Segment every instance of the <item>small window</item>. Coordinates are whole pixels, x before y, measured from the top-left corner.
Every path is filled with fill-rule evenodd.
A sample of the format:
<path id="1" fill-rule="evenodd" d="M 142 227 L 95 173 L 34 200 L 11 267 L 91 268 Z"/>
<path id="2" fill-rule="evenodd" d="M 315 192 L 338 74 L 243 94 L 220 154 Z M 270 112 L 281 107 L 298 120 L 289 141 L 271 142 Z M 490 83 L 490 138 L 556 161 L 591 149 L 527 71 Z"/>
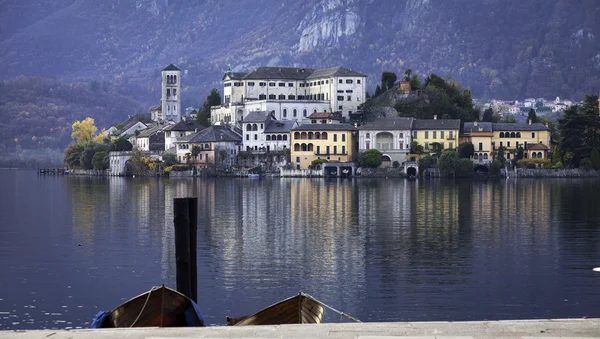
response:
<path id="1" fill-rule="evenodd" d="M 242 82 L 234 82 L 234 86 L 236 87 L 240 87 L 244 85 L 243 84 Z"/>
<path id="2" fill-rule="evenodd" d="M 297 115 L 297 109 L 293 109 L 293 117 L 296 117 Z"/>
<path id="3" fill-rule="evenodd" d="M 357 84 L 361 84 L 361 80 L 359 79 L 355 80 L 357 81 Z"/>
<path id="4" fill-rule="evenodd" d="M 532 132 L 532 138 L 535 138 L 535 132 Z"/>
<path id="5" fill-rule="evenodd" d="M 341 79 L 339 79 L 339 83 L 342 84 L 343 82 L 343 80 Z"/>
<path id="6" fill-rule="evenodd" d="M 347 96 L 347 101 L 351 101 L 351 96 Z"/>
<path id="7" fill-rule="evenodd" d="M 280 94 L 278 97 L 279 100 L 285 100 L 286 96 L 284 94 Z"/>
<path id="8" fill-rule="evenodd" d="M 254 136 L 254 140 L 257 140 L 258 135 L 256 133 Z"/>
<path id="9" fill-rule="evenodd" d="M 283 117 L 286 118 L 287 116 L 287 109 L 283 109 Z"/>
<path id="10" fill-rule="evenodd" d="M 341 137 L 341 141 L 343 142 L 347 141 L 346 140 L 345 134 L 342 134 Z"/>
<path id="11" fill-rule="evenodd" d="M 269 85 L 269 87 L 275 87 L 276 85 L 276 83 L 274 82 L 270 82 Z"/>
<path id="12" fill-rule="evenodd" d="M 288 87 L 294 87 L 294 84 L 292 83 L 288 83 Z"/>
<path id="13" fill-rule="evenodd" d="M 305 108 L 303 111 L 303 116 L 306 117 L 307 117 L 307 111 Z"/>
<path id="14" fill-rule="evenodd" d="M 259 86 L 264 87 L 266 86 L 266 82 L 259 82 Z"/>
<path id="15" fill-rule="evenodd" d="M 246 140 L 249 140 L 249 134 L 246 134 Z"/>
<path id="16" fill-rule="evenodd" d="M 337 96 L 337 100 L 339 101 L 343 101 L 344 99 L 344 97 L 342 96 Z"/>
<path id="17" fill-rule="evenodd" d="M 290 94 L 289 96 L 288 94 L 288 100 L 295 100 L 295 95 Z"/>
<path id="18" fill-rule="evenodd" d="M 346 82 L 346 84 L 352 84 L 353 82 L 353 80 L 349 79 L 347 79 Z"/>
<path id="19" fill-rule="evenodd" d="M 344 93 L 344 91 L 342 90 L 337 90 L 337 93 Z"/>
<path id="20" fill-rule="evenodd" d="M 333 137 L 333 141 L 336 142 L 337 142 L 337 134 L 334 134 Z"/>
<path id="21" fill-rule="evenodd" d="M 338 109 L 341 110 L 343 109 L 343 106 L 340 105 L 339 107 L 338 105 Z"/>
<path id="22" fill-rule="evenodd" d="M 266 100 L 267 96 L 266 98 L 266 94 L 260 94 L 259 96 L 259 100 Z"/>
<path id="23" fill-rule="evenodd" d="M 330 82 L 327 80 L 324 82 L 327 84 Z"/>
<path id="24" fill-rule="evenodd" d="M 353 90 L 347 90 L 344 92 L 349 93 L 353 93 Z"/>
<path id="25" fill-rule="evenodd" d="M 281 87 L 285 87 L 285 83 L 278 83 L 278 86 Z"/>
<path id="26" fill-rule="evenodd" d="M 248 86 L 251 87 L 255 86 L 255 83 L 253 82 L 248 82 Z"/>
<path id="27" fill-rule="evenodd" d="M 269 100 L 275 100 L 276 99 L 276 95 L 274 94 L 270 94 L 269 96 Z"/>
<path id="28" fill-rule="evenodd" d="M 177 94 L 177 89 L 174 88 L 173 91 L 173 96 L 176 96 Z"/>

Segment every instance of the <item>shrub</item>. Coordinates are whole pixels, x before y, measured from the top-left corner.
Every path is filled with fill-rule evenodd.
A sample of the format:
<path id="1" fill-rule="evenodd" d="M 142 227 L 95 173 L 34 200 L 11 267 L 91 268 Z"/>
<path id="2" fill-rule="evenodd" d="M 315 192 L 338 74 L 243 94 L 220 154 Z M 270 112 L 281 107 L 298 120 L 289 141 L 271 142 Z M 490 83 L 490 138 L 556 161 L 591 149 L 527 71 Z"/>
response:
<path id="1" fill-rule="evenodd" d="M 360 166 L 365 167 L 376 168 L 381 165 L 382 161 L 382 154 L 379 150 L 375 149 L 369 149 L 362 153 L 359 160 Z"/>
<path id="2" fill-rule="evenodd" d="M 165 153 L 163 156 L 163 161 L 165 165 L 166 166 L 168 167 L 174 165 L 178 163 L 176 154 L 170 153 Z"/>
<path id="3" fill-rule="evenodd" d="M 469 159 L 474 153 L 474 145 L 470 142 L 466 142 L 461 144 L 460 143 L 458 150 L 460 158 L 464 158 Z"/>
<path id="4" fill-rule="evenodd" d="M 400 167 L 400 163 L 397 161 L 393 161 L 392 165 L 394 169 L 395 168 L 399 168 Z"/>
<path id="5" fill-rule="evenodd" d="M 311 163 L 311 165 L 309 165 L 309 169 L 315 169 L 319 168 L 322 164 L 327 162 L 327 160 L 325 159 L 314 159 Z"/>
<path id="6" fill-rule="evenodd" d="M 502 167 L 502 163 L 498 160 L 493 160 L 490 166 L 490 174 L 494 176 L 499 176 L 501 172 Z"/>
<path id="7" fill-rule="evenodd" d="M 537 168 L 537 167 L 536 163 L 532 162 L 528 162 L 527 164 L 526 162 L 526 168 L 529 169 L 533 169 Z"/>
<path id="8" fill-rule="evenodd" d="M 448 175 L 455 172 L 459 157 L 457 152 L 452 150 L 445 150 L 440 156 L 438 161 L 437 166 L 441 173 Z"/>
<path id="9" fill-rule="evenodd" d="M 108 168 L 109 168 L 109 157 L 107 153 L 105 152 L 98 152 L 93 155 L 91 162 L 93 166 L 94 169 L 99 170 L 104 170 Z"/>
<path id="10" fill-rule="evenodd" d="M 585 158 L 580 161 L 580 167 L 585 168 L 583 169 L 589 170 L 593 168 L 592 160 L 588 158 Z"/>
<path id="11" fill-rule="evenodd" d="M 471 160 L 463 158 L 459 158 L 456 163 L 455 176 L 458 177 L 469 177 L 473 175 L 473 164 Z"/>

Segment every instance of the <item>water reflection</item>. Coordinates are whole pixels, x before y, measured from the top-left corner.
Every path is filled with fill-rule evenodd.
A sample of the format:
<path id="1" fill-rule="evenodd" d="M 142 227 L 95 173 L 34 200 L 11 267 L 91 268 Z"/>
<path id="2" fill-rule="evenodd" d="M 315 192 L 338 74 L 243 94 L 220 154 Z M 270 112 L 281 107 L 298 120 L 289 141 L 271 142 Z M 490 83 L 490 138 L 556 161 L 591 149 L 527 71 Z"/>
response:
<path id="1" fill-rule="evenodd" d="M 593 180 L 552 180 L 444 181 L 280 179 L 253 180 L 235 179 L 177 179 L 57 177 L 47 178 L 3 172 L 0 182 L 15 197 L 0 209 L 0 282 L 7 294 L 0 296 L 0 329 L 85 326 L 98 309 L 107 309 L 160 283 L 175 286 L 175 258 L 173 220 L 173 198 L 197 195 L 199 203 L 198 248 L 199 300 L 209 324 L 224 324 L 224 316 L 247 314 L 302 290 L 365 321 L 464 320 L 598 316 L 598 277 L 590 268 L 600 266 L 600 216 L 596 207 L 600 183 Z M 34 202 L 36 210 L 24 212 Z M 18 221 L 22 227 L 8 227 Z M 14 305 L 28 305 L 27 310 Z"/>

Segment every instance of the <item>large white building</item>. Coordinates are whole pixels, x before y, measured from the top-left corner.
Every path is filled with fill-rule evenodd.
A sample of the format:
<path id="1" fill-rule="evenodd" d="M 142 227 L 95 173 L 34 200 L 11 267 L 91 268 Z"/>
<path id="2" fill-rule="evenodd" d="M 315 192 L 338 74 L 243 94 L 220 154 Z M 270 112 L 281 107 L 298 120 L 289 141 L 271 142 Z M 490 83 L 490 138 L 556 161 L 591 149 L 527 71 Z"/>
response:
<path id="1" fill-rule="evenodd" d="M 243 145 L 242 151 L 254 153 L 263 153 L 283 151 L 290 146 L 289 134 L 292 128 L 299 126 L 299 123 L 295 120 L 276 120 L 272 113 L 258 112 L 251 112 L 246 116 L 242 122 L 243 137 L 242 141 Z"/>
<path id="2" fill-rule="evenodd" d="M 366 76 L 342 67 L 338 67 L 319 70 L 304 68 L 282 67 L 259 67 L 247 73 L 226 72 L 223 78 L 224 92 L 224 101 L 222 105 L 211 107 L 211 123 L 240 123 L 247 114 L 253 111 L 261 111 L 272 112 L 275 120 L 305 120 L 312 112 L 339 112 L 343 118 L 348 118 L 350 114 L 358 110 L 358 106 L 365 101 L 366 87 Z"/>
<path id="3" fill-rule="evenodd" d="M 411 131 L 413 122 L 413 118 L 407 117 L 394 117 L 392 118 L 385 118 L 367 123 L 359 127 L 359 152 L 363 152 L 370 149 L 376 149 L 382 152 L 385 167 L 391 165 L 393 161 L 403 162 L 410 151 L 410 147 L 412 140 Z"/>

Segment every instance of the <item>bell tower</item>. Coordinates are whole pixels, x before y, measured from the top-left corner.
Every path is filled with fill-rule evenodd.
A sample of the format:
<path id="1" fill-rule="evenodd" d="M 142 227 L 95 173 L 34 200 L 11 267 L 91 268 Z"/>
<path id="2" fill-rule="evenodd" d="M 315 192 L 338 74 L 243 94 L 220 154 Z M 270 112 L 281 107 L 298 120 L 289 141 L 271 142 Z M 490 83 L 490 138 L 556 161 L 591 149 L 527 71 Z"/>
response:
<path id="1" fill-rule="evenodd" d="M 181 71 L 175 65 L 171 64 L 162 70 L 162 98 L 161 102 L 162 108 L 162 114 L 165 118 L 166 121 L 171 120 L 178 123 L 181 119 L 181 102 L 180 98 L 181 94 Z"/>

